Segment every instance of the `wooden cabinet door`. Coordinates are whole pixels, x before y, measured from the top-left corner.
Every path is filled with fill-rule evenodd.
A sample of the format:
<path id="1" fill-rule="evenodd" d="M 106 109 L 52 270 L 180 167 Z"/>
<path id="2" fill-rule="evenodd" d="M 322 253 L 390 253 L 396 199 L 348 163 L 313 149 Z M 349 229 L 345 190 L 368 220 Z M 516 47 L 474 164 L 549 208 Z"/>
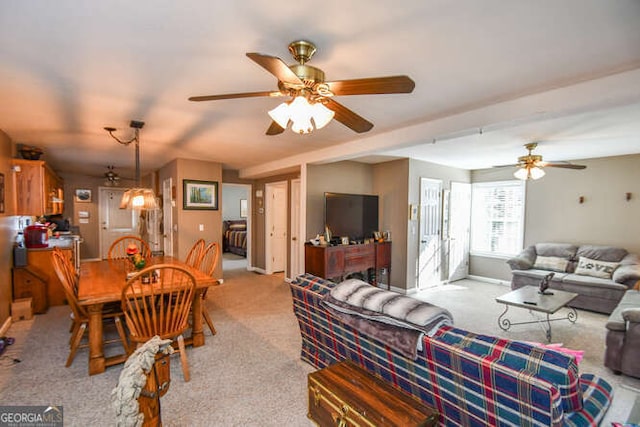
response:
<path id="1" fill-rule="evenodd" d="M 44 209 L 42 193 L 43 187 L 43 171 L 42 162 L 32 161 L 15 161 L 14 164 L 20 167 L 20 171 L 16 173 L 16 215 L 38 216 L 44 214 Z"/>

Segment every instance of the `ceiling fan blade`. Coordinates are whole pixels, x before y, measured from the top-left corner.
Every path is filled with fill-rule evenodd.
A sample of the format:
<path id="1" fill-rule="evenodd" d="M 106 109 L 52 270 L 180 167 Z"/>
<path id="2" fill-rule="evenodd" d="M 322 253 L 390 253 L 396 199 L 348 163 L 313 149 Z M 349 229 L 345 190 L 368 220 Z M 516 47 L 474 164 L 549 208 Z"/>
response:
<path id="1" fill-rule="evenodd" d="M 518 164 L 508 164 L 506 165 L 500 165 L 492 166 L 492 168 L 499 168 L 514 167 L 518 167 L 522 165 Z"/>
<path id="2" fill-rule="evenodd" d="M 271 125 L 270 125 L 265 134 L 271 136 L 281 134 L 285 129 L 280 126 L 277 122 L 273 121 L 272 121 Z"/>
<path id="3" fill-rule="evenodd" d="M 223 94 L 219 95 L 197 96 L 189 97 L 188 100 L 191 101 L 197 101 L 195 102 L 229 99 L 245 98 L 254 97 L 259 97 L 263 96 L 274 97 L 285 96 L 279 91 L 263 91 L 261 92 L 249 92 L 243 93 Z"/>
<path id="4" fill-rule="evenodd" d="M 565 162 L 539 162 L 539 165 L 543 167 L 551 167 L 562 168 L 578 170 L 585 169 L 586 167 L 585 165 L 571 164 L 573 163 Z"/>
<path id="5" fill-rule="evenodd" d="M 335 112 L 334 119 L 358 133 L 363 133 L 368 131 L 373 128 L 373 124 L 341 104 L 329 98 L 325 98 L 326 100 L 325 106 Z"/>
<path id="6" fill-rule="evenodd" d="M 304 85 L 304 82 L 278 57 L 256 53 L 246 53 L 247 58 L 248 57 L 275 76 L 279 81 L 296 85 Z"/>
<path id="7" fill-rule="evenodd" d="M 411 93 L 415 86 L 414 80 L 402 74 L 401 76 L 394 76 L 335 81 L 326 83 L 329 87 L 331 92 L 335 95 L 353 95 L 376 94 Z"/>

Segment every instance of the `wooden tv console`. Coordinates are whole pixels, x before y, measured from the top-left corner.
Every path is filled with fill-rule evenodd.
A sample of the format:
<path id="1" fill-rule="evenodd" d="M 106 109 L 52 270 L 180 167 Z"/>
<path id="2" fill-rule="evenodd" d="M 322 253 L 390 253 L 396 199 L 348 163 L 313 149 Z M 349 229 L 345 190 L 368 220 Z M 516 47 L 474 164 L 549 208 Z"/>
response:
<path id="1" fill-rule="evenodd" d="M 310 244 L 305 244 L 305 272 L 324 278 L 331 279 L 338 278 L 342 279 L 347 274 L 365 271 L 371 269 L 375 269 L 375 277 L 371 284 L 377 285 L 379 271 L 384 268 L 389 271 L 388 277 L 390 277 L 391 261 L 391 242 L 386 242 L 351 245 L 323 246 L 314 246 Z M 386 284 L 390 287 L 390 283 Z"/>

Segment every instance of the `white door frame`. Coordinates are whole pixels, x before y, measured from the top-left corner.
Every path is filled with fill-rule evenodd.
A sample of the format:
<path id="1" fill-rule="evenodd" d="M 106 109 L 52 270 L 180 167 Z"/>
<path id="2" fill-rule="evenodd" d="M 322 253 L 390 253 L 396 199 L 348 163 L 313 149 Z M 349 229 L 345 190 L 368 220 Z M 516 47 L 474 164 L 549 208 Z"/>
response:
<path id="1" fill-rule="evenodd" d="M 295 179 L 291 181 L 290 210 L 290 247 L 288 268 L 285 277 L 291 280 L 304 272 L 304 259 L 302 250 L 304 237 L 301 231 L 300 220 L 301 216 L 300 214 L 302 201 L 301 190 L 301 179 Z"/>
<path id="2" fill-rule="evenodd" d="M 270 196 L 274 188 L 284 188 L 284 199 L 285 210 L 284 208 L 285 217 L 287 212 L 286 207 L 288 203 L 288 182 L 285 181 L 265 183 L 264 203 L 265 215 L 265 270 L 266 274 L 273 274 L 274 270 L 273 259 L 273 244 L 275 240 L 271 233 L 273 225 L 273 208 Z M 287 270 L 288 259 L 286 242 L 284 248 L 284 267 L 282 271 Z M 284 236 L 285 242 L 287 241 L 288 231 L 285 225 Z"/>

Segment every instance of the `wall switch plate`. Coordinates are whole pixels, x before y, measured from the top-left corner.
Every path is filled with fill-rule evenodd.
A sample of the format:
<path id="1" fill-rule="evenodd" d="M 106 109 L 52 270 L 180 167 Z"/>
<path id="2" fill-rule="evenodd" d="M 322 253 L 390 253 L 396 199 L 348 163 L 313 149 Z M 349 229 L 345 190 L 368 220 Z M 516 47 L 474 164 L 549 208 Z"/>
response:
<path id="1" fill-rule="evenodd" d="M 199 224 L 199 231 L 204 231 L 204 224 Z"/>

